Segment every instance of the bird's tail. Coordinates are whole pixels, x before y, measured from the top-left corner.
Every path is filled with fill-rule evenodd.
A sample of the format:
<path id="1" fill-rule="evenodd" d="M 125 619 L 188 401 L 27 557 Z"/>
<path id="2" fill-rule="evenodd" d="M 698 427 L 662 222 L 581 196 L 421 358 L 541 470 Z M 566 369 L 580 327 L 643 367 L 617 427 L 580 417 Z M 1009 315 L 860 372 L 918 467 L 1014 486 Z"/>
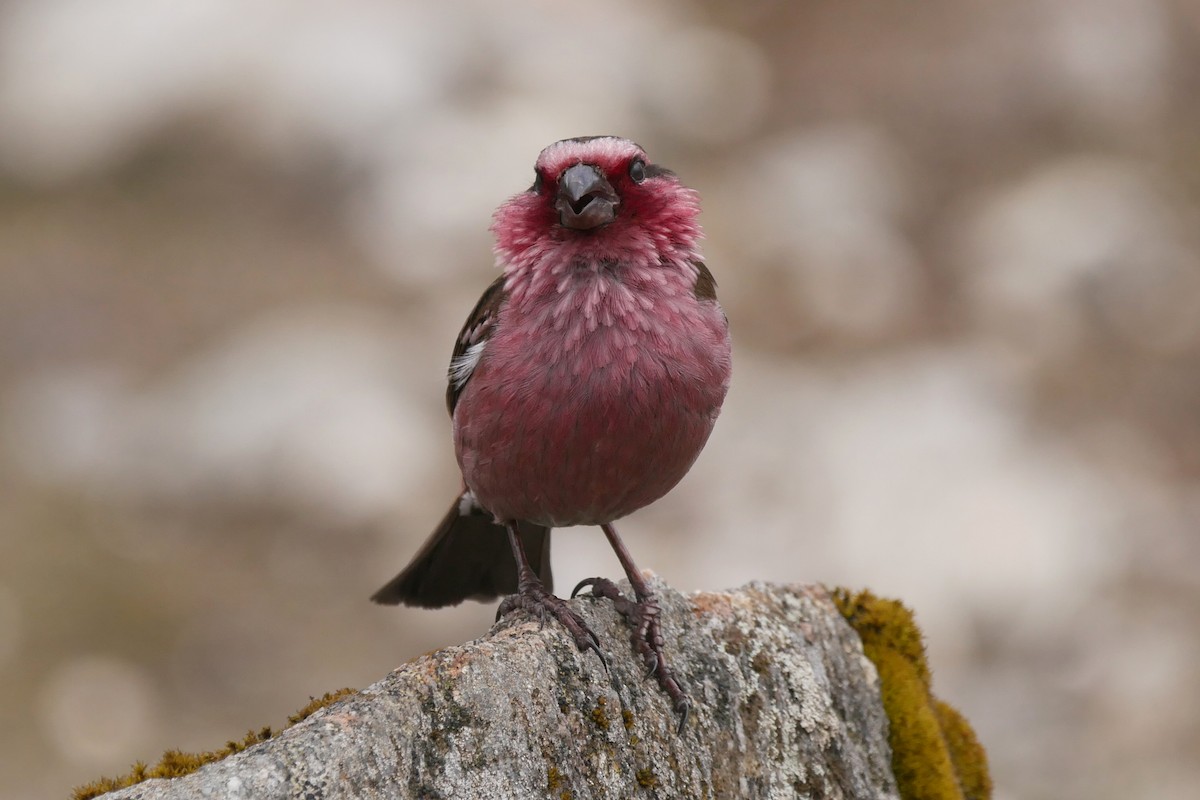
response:
<path id="1" fill-rule="evenodd" d="M 399 604 L 429 608 L 456 605 L 465 600 L 485 601 L 517 592 L 517 568 L 504 528 L 476 504 L 469 493 L 465 492 L 455 502 L 431 536 L 405 569 L 371 597 L 372 602 L 394 605 Z M 548 590 L 552 591 L 549 528 L 521 521 L 519 532 L 528 559 Z"/>

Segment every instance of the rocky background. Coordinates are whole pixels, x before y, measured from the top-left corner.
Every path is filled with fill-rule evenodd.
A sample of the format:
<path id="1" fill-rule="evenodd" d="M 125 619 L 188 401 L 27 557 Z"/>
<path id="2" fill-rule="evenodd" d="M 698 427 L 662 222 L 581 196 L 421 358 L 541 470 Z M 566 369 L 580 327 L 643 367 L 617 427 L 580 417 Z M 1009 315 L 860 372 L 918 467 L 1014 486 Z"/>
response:
<path id="1" fill-rule="evenodd" d="M 623 523 L 636 557 L 681 590 L 727 588 L 754 579 L 867 586 L 910 603 L 928 634 L 937 693 L 963 708 L 990 751 L 999 799 L 1191 798 L 1200 782 L 1200 169 L 1200 1 L 1090 0 L 779 2 L 377 2 L 11 0 L 0 7 L 0 746 L 0 797 L 44 799 L 169 747 L 204 749 L 286 716 L 323 691 L 368 684 L 413 655 L 482 634 L 494 609 L 477 605 L 437 612 L 372 607 L 365 599 L 406 562 L 458 488 L 442 397 L 451 341 L 492 271 L 487 220 L 497 202 L 526 186 L 539 148 L 563 136 L 614 132 L 635 138 L 703 194 L 708 256 L 735 334 L 735 384 L 707 452 L 674 494 Z M 558 587 L 620 569 L 599 534 L 579 528 L 556 535 Z"/>

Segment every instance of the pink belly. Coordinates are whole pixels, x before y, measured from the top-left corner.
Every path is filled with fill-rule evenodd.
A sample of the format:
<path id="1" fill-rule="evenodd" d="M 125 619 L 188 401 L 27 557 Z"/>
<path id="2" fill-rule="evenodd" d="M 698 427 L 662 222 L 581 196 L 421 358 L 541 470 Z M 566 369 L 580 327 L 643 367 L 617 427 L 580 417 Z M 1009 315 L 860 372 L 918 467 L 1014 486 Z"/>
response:
<path id="1" fill-rule="evenodd" d="M 459 399 L 454 415 L 455 446 L 466 483 L 481 504 L 500 519 L 523 519 L 556 527 L 610 522 L 654 501 L 669 491 L 686 473 L 707 441 L 729 382 L 729 350 L 727 334 L 713 327 L 665 353 L 661 340 L 615 348 L 599 330 L 569 358 L 555 358 L 527 342 L 493 341 Z"/>

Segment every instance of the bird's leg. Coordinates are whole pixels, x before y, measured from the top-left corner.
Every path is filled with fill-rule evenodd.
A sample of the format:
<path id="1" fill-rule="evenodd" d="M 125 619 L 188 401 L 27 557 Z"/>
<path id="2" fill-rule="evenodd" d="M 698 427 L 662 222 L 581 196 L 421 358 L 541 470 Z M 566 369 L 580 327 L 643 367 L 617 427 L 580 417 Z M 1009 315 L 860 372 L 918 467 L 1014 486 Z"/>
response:
<path id="1" fill-rule="evenodd" d="M 600 648 L 598 639 L 579 615 L 568 606 L 567 602 L 547 591 L 544 585 L 529 563 L 519 536 L 515 522 L 509 521 L 504 523 L 518 570 L 518 593 L 505 598 L 499 605 L 496 616 L 497 620 L 515 610 L 525 610 L 539 618 L 539 631 L 545 624 L 547 614 L 553 615 L 572 636 L 579 650 L 585 652 L 589 649 L 596 653 L 607 672 L 607 660 Z"/>
<path id="2" fill-rule="evenodd" d="M 601 527 L 618 558 L 635 592 L 636 601 L 632 601 L 622 595 L 614 582 L 604 578 L 591 578 L 580 582 L 572 593 L 572 598 L 584 588 L 590 588 L 592 594 L 610 599 L 616 609 L 632 627 L 631 639 L 635 652 L 642 657 L 650 674 L 655 675 L 662 690 L 667 694 L 680 718 L 678 730 L 682 732 L 692 704 L 676 679 L 663 653 L 664 642 L 660 627 L 660 609 L 656 596 L 636 565 L 612 524 L 602 524 Z"/>

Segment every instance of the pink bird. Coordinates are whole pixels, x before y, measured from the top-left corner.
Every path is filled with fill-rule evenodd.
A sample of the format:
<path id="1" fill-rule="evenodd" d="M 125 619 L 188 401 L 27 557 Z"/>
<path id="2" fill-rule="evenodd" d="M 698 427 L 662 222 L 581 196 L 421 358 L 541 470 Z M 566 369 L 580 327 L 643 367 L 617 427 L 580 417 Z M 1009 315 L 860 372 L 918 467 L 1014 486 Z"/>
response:
<path id="1" fill-rule="evenodd" d="M 731 354 L 727 320 L 715 296 L 715 281 L 700 256 L 699 196 L 667 169 L 650 163 L 642 147 L 621 137 L 570 138 L 550 145 L 537 158 L 533 186 L 500 205 L 494 216 L 495 253 L 503 274 L 483 293 L 459 335 L 450 364 L 447 400 L 464 488 L 436 530 L 404 571 L 372 596 L 377 603 L 438 607 L 512 594 L 501 603 L 497 617 L 518 609 L 555 617 L 570 632 L 581 652 L 591 648 L 606 663 L 595 635 L 565 601 L 553 595 L 549 556 L 549 529 L 581 525 L 601 526 L 636 593 L 631 601 L 607 578 L 586 579 L 576 587 L 610 599 L 632 627 L 632 644 L 686 723 L 690 704 L 664 656 L 657 600 L 611 523 L 661 498 L 686 475 L 711 433 L 730 382 Z"/>

